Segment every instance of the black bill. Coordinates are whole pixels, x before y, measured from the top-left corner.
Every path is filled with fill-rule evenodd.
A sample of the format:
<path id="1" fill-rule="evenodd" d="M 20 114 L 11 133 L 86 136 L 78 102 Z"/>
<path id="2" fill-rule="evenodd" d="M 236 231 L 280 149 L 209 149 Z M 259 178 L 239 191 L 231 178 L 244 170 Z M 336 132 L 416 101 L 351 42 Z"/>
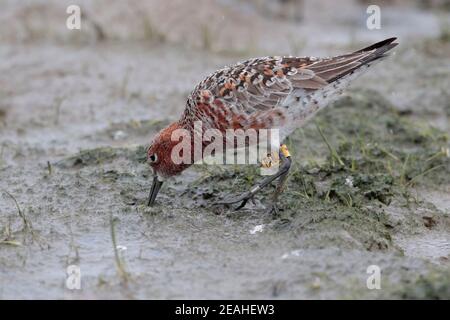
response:
<path id="1" fill-rule="evenodd" d="M 157 195 L 163 183 L 163 181 L 159 181 L 157 176 L 155 176 L 153 180 L 153 183 L 150 192 L 148 202 L 148 206 L 153 206 L 154 203 Z"/>

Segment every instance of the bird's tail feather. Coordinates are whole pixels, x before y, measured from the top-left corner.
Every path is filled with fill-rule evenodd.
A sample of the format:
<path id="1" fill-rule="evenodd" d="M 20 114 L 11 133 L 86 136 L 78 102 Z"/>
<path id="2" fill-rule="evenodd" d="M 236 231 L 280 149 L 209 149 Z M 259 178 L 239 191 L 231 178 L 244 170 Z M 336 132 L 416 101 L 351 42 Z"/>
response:
<path id="1" fill-rule="evenodd" d="M 360 58 L 352 61 L 352 65 L 349 65 L 350 68 L 346 68 L 343 72 L 338 74 L 331 78 L 327 79 L 329 83 L 333 82 L 353 72 L 361 67 L 369 64 L 377 60 L 380 60 L 388 56 L 387 52 L 398 45 L 398 43 L 394 42 L 397 38 L 393 37 L 376 43 L 347 55 L 345 57 L 350 60 L 354 57 L 360 56 Z"/>

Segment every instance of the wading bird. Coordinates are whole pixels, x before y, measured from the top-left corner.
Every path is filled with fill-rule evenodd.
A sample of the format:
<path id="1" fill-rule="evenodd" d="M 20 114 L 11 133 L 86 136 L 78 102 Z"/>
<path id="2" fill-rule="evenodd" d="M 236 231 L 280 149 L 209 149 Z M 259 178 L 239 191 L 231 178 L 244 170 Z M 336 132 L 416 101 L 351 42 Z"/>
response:
<path id="1" fill-rule="evenodd" d="M 154 174 L 153 182 L 147 205 L 152 206 L 165 178 L 179 174 L 192 164 L 190 163 L 176 164 L 171 157 L 171 151 L 178 142 L 172 140 L 172 134 L 181 128 L 195 135 L 194 122 L 201 121 L 204 128 L 212 128 L 224 132 L 228 129 L 279 129 L 280 141 L 282 141 L 297 128 L 301 127 L 319 111 L 340 95 L 350 82 L 374 64 L 387 56 L 386 52 L 396 46 L 395 38 L 390 38 L 365 48 L 351 53 L 327 58 L 303 57 L 265 57 L 251 59 L 216 71 L 199 83 L 187 99 L 186 107 L 180 119 L 162 130 L 157 134 L 147 151 L 147 158 Z M 240 196 L 220 203 L 229 205 L 241 202 L 237 209 L 241 208 L 258 192 L 273 181 L 279 179 L 270 210 L 276 209 L 276 201 L 286 179 L 291 163 L 291 157 L 285 145 L 279 147 L 280 165 L 276 173 L 263 179 L 260 183 Z M 207 143 L 203 143 L 202 148 L 206 147 Z"/>

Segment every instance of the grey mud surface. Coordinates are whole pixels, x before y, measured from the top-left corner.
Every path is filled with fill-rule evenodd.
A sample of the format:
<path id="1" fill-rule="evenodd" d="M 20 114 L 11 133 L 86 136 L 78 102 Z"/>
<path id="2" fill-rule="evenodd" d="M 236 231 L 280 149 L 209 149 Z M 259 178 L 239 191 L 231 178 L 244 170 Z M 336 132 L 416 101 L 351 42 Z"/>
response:
<path id="1" fill-rule="evenodd" d="M 34 34 L 38 39 L 4 40 L 0 47 L 0 298 L 88 299 L 143 298 L 157 299 L 254 298 L 262 299 L 385 298 L 450 298 L 450 171 L 449 156 L 450 106 L 448 89 L 450 85 L 450 44 L 435 27 L 435 16 L 411 10 L 405 13 L 405 21 L 417 19 L 425 24 L 418 35 L 402 24 L 390 23 L 387 29 L 373 33 L 366 30 L 349 36 L 348 26 L 339 19 L 331 33 L 311 33 L 315 22 L 310 22 L 295 35 L 309 42 L 287 44 L 293 37 L 277 38 L 272 47 L 264 39 L 247 50 L 223 51 L 219 43 L 206 47 L 185 47 L 174 39 L 144 43 L 132 40 L 125 45 L 115 40 L 92 43 L 90 37 L 66 41 L 52 41 Z M 270 189 L 258 196 L 255 204 L 237 213 L 213 205 L 215 201 L 247 189 L 260 178 L 255 168 L 196 166 L 164 185 L 155 208 L 147 208 L 145 204 L 151 182 L 150 172 L 145 162 L 145 149 L 155 132 L 180 116 L 187 94 L 204 76 L 222 66 L 248 57 L 268 54 L 329 55 L 353 49 L 393 34 L 400 35 L 400 45 L 393 56 L 359 79 L 348 93 L 305 127 L 297 131 L 288 142 L 296 161 L 280 205 L 285 209 L 275 216 L 264 212 Z M 81 290 L 71 291 L 66 288 L 66 267 L 77 264 L 81 269 Z M 367 269 L 371 264 L 381 267 L 381 290 L 367 290 Z M 286 23 L 277 26 L 279 32 L 292 35 L 299 27 Z M 7 0 L 5 12 L 14 15 L 20 9 Z M 332 152 L 318 133 L 318 126 L 329 140 Z M 11 17 L 3 13 L 1 17 L 3 26 Z M 113 244 L 112 228 L 115 234 L 117 260 Z M 225 7 L 234 1 L 223 1 Z"/>

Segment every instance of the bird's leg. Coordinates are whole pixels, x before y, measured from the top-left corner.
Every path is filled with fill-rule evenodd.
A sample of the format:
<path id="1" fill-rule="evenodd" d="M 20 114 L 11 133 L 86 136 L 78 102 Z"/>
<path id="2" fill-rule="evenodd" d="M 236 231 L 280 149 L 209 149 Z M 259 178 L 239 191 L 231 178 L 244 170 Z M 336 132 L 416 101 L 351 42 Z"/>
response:
<path id="1" fill-rule="evenodd" d="M 269 213 L 278 214 L 279 209 L 278 208 L 277 204 L 279 195 L 283 192 L 288 175 L 289 171 L 289 167 L 285 173 L 284 173 L 279 177 L 277 186 L 275 191 L 272 197 L 270 206 L 268 211 Z M 289 160 L 290 162 L 290 158 L 289 156 Z M 289 161 L 289 165 L 290 167 L 290 163 Z"/>
<path id="2" fill-rule="evenodd" d="M 245 206 L 248 201 L 253 198 L 256 193 L 257 193 L 272 182 L 278 178 L 280 178 L 276 191 L 272 200 L 273 202 L 271 211 L 276 210 L 276 206 L 275 205 L 278 198 L 278 195 L 282 192 L 284 183 L 286 180 L 291 164 L 291 157 L 287 148 L 286 145 L 281 145 L 279 152 L 279 157 L 281 161 L 281 164 L 277 172 L 271 176 L 267 177 L 249 191 L 234 199 L 217 203 L 218 204 L 222 204 L 229 205 L 240 202 L 242 203 L 234 210 L 236 211 L 240 209 Z"/>

